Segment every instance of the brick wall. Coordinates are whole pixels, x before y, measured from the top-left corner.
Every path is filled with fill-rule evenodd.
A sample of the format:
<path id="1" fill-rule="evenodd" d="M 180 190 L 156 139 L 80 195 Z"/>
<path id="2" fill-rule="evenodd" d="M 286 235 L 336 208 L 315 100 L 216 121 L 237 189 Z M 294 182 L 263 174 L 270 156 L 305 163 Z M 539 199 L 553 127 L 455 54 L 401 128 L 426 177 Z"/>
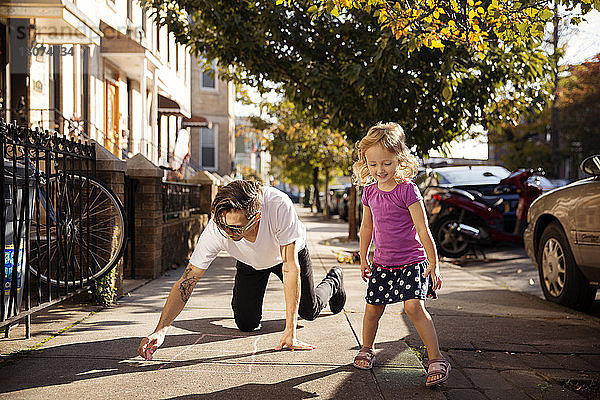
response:
<path id="1" fill-rule="evenodd" d="M 155 279 L 161 274 L 162 213 L 161 179 L 153 177 L 136 177 L 138 183 L 135 194 L 135 259 L 131 261 L 135 263 L 135 275 L 139 278 L 143 277 Z"/>
<path id="2" fill-rule="evenodd" d="M 134 255 L 130 258 L 132 263 L 128 269 L 131 275 L 131 267 L 135 269 L 135 277 L 155 279 L 163 272 L 174 265 L 182 265 L 187 262 L 194 248 L 200 234 L 208 222 L 208 214 L 183 215 L 179 218 L 163 221 L 163 204 L 162 187 L 163 171 L 153 164 L 141 154 L 138 154 L 127 160 L 127 176 L 136 181 L 133 197 L 134 218 L 135 222 L 130 229 L 134 229 Z M 202 204 L 209 204 L 212 200 L 213 190 L 201 190 Z"/>
<path id="3" fill-rule="evenodd" d="M 161 268 L 162 272 L 174 266 L 180 266 L 186 264 L 193 251 L 198 238 L 208 222 L 208 214 L 197 214 L 188 217 L 180 218 L 167 221 L 162 226 L 162 247 Z"/>

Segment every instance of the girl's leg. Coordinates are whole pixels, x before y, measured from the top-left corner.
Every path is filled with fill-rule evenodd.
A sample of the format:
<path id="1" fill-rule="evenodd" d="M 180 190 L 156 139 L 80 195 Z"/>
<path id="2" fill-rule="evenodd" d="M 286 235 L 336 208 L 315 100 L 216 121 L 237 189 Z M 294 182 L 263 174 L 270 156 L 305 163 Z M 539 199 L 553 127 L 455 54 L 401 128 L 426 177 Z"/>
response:
<path id="1" fill-rule="evenodd" d="M 372 305 L 367 303 L 365 307 L 365 311 L 363 319 L 363 323 L 362 336 L 363 342 L 362 349 L 373 349 L 373 346 L 378 327 L 380 317 L 381 317 L 385 309 L 385 305 Z M 364 367 L 368 366 L 366 361 L 358 361 L 357 363 Z"/>
<path id="2" fill-rule="evenodd" d="M 434 359 L 443 358 L 439 348 L 439 345 L 436 331 L 430 315 L 424 307 L 424 301 L 419 299 L 411 299 L 404 302 L 404 310 L 405 312 L 413 323 L 418 333 L 427 349 L 429 360 Z"/>

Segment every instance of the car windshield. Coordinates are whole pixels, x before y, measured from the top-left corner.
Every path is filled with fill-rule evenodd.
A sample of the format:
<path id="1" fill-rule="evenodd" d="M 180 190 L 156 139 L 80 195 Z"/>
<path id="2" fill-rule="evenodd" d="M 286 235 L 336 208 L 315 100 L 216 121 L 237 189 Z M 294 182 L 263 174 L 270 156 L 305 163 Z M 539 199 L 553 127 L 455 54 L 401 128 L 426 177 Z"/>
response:
<path id="1" fill-rule="evenodd" d="M 447 182 L 443 182 L 456 186 L 467 185 L 477 185 L 498 184 L 500 180 L 507 177 L 510 173 L 508 170 L 500 166 L 474 166 L 470 167 L 446 167 L 435 169 Z"/>

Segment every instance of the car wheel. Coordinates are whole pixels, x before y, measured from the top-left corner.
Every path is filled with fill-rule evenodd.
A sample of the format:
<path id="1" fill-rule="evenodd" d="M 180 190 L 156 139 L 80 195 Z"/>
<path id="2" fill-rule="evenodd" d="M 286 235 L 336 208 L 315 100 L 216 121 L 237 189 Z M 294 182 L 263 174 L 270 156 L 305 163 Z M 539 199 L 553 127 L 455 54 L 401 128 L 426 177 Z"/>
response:
<path id="1" fill-rule="evenodd" d="M 435 240 L 438 252 L 445 257 L 456 258 L 463 256 L 468 251 L 470 242 L 468 237 L 456 230 L 459 223 L 457 216 L 449 215 L 442 218 L 436 223 L 432 232 Z"/>
<path id="2" fill-rule="evenodd" d="M 543 231 L 537 251 L 538 268 L 541 286 L 546 300 L 580 310 L 588 310 L 594 301 L 597 288 L 591 285 L 578 268 L 563 230 L 558 223 L 551 223 Z"/>

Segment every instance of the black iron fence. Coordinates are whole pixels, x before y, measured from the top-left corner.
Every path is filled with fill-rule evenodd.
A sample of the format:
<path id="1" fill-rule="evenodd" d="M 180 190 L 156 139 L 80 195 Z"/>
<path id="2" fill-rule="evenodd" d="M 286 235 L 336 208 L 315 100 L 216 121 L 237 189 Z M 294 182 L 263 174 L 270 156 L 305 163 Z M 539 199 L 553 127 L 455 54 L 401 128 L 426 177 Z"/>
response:
<path id="1" fill-rule="evenodd" d="M 185 216 L 202 211 L 201 208 L 202 193 L 203 187 L 199 184 L 192 184 L 176 182 L 163 182 L 162 185 L 163 211 L 163 219 L 164 221 Z"/>
<path id="2" fill-rule="evenodd" d="M 29 320 L 31 313 L 87 289 L 92 280 L 99 278 L 119 261 L 125 244 L 126 224 L 122 205 L 111 190 L 95 178 L 95 151 L 93 145 L 60 137 L 54 133 L 8 124 L 0 120 L 0 182 L 0 193 L 4 201 L 0 222 L 3 232 L 0 236 L 0 245 L 5 254 L 0 274 L 0 281 L 3 285 L 0 301 L 0 327 L 6 327 L 7 334 L 10 325 L 26 317 L 26 332 L 29 337 Z"/>

